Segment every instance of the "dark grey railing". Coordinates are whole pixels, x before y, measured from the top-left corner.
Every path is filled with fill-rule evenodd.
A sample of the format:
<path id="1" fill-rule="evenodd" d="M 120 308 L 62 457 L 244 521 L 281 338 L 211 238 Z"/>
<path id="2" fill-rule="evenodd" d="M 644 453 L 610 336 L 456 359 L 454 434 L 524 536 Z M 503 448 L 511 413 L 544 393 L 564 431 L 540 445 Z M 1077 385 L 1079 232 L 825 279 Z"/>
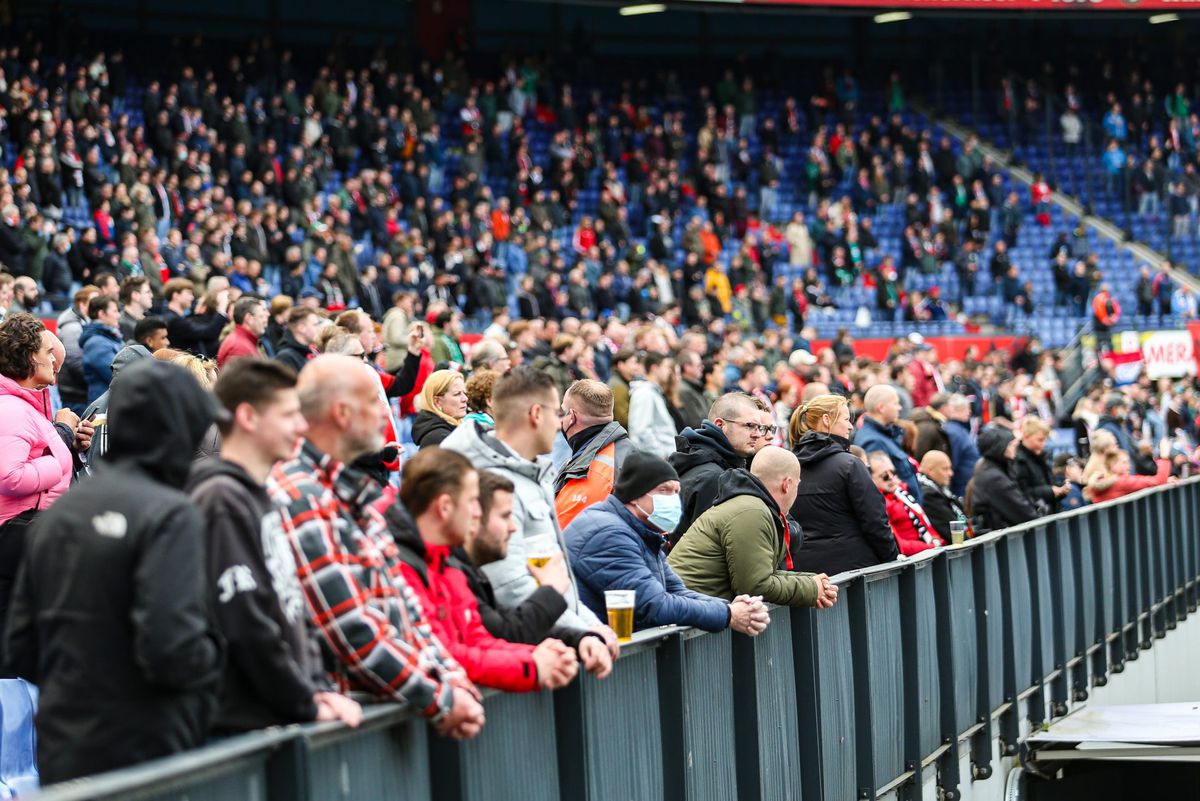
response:
<path id="1" fill-rule="evenodd" d="M 330 724 L 264 730 L 146 765 L 52 788 L 39 797 L 46 800 L 259 798 L 271 801 L 407 799 L 547 800 L 558 799 L 856 799 L 899 789 L 901 797 L 919 797 L 925 778 L 934 776 L 948 798 L 958 798 L 960 784 L 991 776 L 994 739 L 1004 756 L 1017 753 L 1023 715 L 1034 725 L 1066 712 L 1068 701 L 1081 701 L 1195 609 L 1200 565 L 1196 531 L 1199 478 L 988 535 L 952 549 L 836 577 L 842 591 L 837 606 L 826 611 L 774 609 L 772 625 L 758 638 L 674 628 L 638 633 L 607 681 L 586 677 L 553 694 L 488 696 L 488 723 L 477 740 L 462 744 L 436 738 L 423 723 L 387 707 L 372 708 L 358 731 Z M 960 775 L 960 755 L 969 766 L 973 775 Z"/>

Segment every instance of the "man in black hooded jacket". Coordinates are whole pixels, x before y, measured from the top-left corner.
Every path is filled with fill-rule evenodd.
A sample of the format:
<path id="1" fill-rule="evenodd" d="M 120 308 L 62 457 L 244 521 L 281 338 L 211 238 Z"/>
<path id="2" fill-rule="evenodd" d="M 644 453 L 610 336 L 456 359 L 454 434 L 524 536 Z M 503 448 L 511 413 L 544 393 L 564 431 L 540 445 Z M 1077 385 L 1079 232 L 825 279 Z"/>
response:
<path id="1" fill-rule="evenodd" d="M 37 715 L 38 767 L 45 785 L 142 762 L 201 745 L 212 719 L 223 668 L 222 649 L 207 606 L 203 566 L 203 520 L 183 490 L 196 446 L 213 421 L 225 417 L 224 411 L 185 369 L 162 361 L 144 360 L 129 367 L 113 384 L 109 413 L 112 428 L 108 453 L 93 477 L 79 484 L 41 515 L 34 527 L 15 590 L 5 651 L 5 672 L 28 679 L 40 687 L 40 707 Z"/>
<path id="2" fill-rule="evenodd" d="M 206 569 L 216 620 L 229 652 L 219 710 L 213 729 L 222 735 L 291 723 L 341 719 L 354 727 L 362 719 L 359 704 L 335 692 L 322 669 L 320 647 L 306 623 L 305 605 L 292 554 L 282 527 L 280 513 L 263 486 L 275 463 L 289 457 L 307 427 L 295 387 L 296 375 L 291 369 L 262 357 L 233 360 L 222 372 L 213 392 L 232 418 L 221 427 L 221 454 L 196 463 L 187 488 L 206 521 Z"/>
<path id="3" fill-rule="evenodd" d="M 1038 517 L 1037 511 L 1011 475 L 1012 463 L 1017 447 L 1017 441 L 1010 430 L 997 426 L 989 426 L 979 433 L 978 444 L 981 455 L 968 488 L 967 511 L 972 516 L 974 529 L 980 534 L 1030 521 Z"/>
<path id="4" fill-rule="evenodd" d="M 733 392 L 720 396 L 710 409 L 708 418 L 698 429 L 686 428 L 676 439 L 677 451 L 667 459 L 679 475 L 683 513 L 679 524 L 669 536 L 669 543 L 673 546 L 699 517 L 715 503 L 720 476 L 727 470 L 746 467 L 750 458 L 772 441 L 773 425 L 770 410 L 760 401 L 742 392 Z"/>

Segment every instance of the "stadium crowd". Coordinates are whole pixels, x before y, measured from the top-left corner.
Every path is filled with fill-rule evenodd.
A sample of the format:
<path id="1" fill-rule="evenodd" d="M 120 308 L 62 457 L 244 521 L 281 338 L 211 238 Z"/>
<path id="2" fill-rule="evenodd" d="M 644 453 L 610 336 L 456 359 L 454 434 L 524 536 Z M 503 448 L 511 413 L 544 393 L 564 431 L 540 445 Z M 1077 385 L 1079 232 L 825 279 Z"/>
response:
<path id="1" fill-rule="evenodd" d="M 621 650 L 606 592 L 634 590 L 633 628 L 681 625 L 759 635 L 770 623 L 769 604 L 827 608 L 838 602 L 833 576 L 1172 480 L 1192 467 L 1198 404 L 1192 383 L 1103 380 L 1072 409 L 1063 408 L 1056 355 L 1033 341 L 944 361 L 918 332 L 897 341 L 883 362 L 859 356 L 845 331 L 822 348 L 805 315 L 833 304 L 839 287 L 871 283 L 885 308 L 916 322 L 947 314 L 937 294 L 899 293 L 898 273 L 949 259 L 973 279 L 991 221 L 1019 226 L 1018 200 L 969 141 L 959 152 L 903 122 L 903 88 L 892 82 L 885 113 L 863 121 L 854 77 L 830 75 L 823 91 L 761 114 L 753 76 L 728 75 L 693 95 L 669 78 L 651 105 L 642 86 L 582 97 L 526 59 L 488 80 L 473 79 L 459 57 L 395 73 L 382 52 L 362 71 L 331 64 L 302 77 L 290 54 L 262 41 L 218 70 L 199 71 L 183 62 L 135 86 L 118 51 L 72 64 L 42 60 L 35 45 L 0 49 L 0 146 L 9 157 L 0 193 L 0 598 L 4 671 L 39 685 L 38 765 L 45 784 L 131 764 L 261 726 L 316 720 L 360 721 L 362 701 L 399 703 L 451 738 L 473 738 L 486 723 L 480 687 L 522 693 L 565 686 L 584 670 L 603 680 Z M 899 201 L 910 215 L 903 254 L 882 254 L 872 232 L 872 209 Z M 1050 428 L 1065 414 L 1075 421 L 1075 454 L 1049 458 Z M 779 151 L 803 140 L 803 174 L 784 176 Z M 811 208 L 778 219 L 785 180 Z M 533 160 L 530 129 L 553 128 L 545 162 Z"/>

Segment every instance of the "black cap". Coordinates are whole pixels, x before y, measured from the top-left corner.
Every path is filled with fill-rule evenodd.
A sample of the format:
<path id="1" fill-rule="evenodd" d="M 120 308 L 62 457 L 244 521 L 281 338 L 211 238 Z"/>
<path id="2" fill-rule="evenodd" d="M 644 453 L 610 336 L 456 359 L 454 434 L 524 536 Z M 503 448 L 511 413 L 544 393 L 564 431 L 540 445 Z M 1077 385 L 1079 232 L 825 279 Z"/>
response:
<path id="1" fill-rule="evenodd" d="M 634 450 L 627 455 L 622 464 L 615 484 L 613 493 L 621 502 L 626 503 L 641 497 L 665 482 L 679 480 L 676 470 L 665 460 L 649 452 Z"/>

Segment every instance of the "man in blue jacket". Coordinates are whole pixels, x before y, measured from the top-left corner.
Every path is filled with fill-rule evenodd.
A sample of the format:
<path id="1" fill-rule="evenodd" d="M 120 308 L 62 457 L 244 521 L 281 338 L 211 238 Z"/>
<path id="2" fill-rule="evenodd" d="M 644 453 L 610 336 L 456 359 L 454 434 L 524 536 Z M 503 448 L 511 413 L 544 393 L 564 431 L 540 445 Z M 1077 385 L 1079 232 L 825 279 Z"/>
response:
<path id="1" fill-rule="evenodd" d="M 89 303 L 89 316 L 92 321 L 84 328 L 79 341 L 82 351 L 83 372 L 87 383 L 87 400 L 89 405 L 107 391 L 112 379 L 112 362 L 125 344 L 119 328 L 120 308 L 116 299 L 110 296 L 96 295 Z"/>
<path id="2" fill-rule="evenodd" d="M 868 453 L 881 450 L 891 458 L 898 478 L 907 485 L 907 490 L 919 503 L 922 498 L 916 472 L 902 446 L 902 431 L 895 423 L 900 418 L 901 405 L 898 393 L 892 385 L 878 384 L 868 389 L 864 397 L 864 414 L 861 427 L 854 438 L 854 444 L 860 446 Z"/>
<path id="3" fill-rule="evenodd" d="M 950 488 L 955 496 L 961 498 L 965 496 L 967 486 L 973 474 L 975 466 L 981 455 L 970 427 L 972 408 L 970 400 L 965 395 L 955 394 L 947 401 L 944 412 L 947 418 L 944 428 L 950 443 L 950 454 L 953 472 Z"/>
<path id="4" fill-rule="evenodd" d="M 564 534 L 572 567 L 577 578 L 580 600 L 602 619 L 606 613 L 604 595 L 606 590 L 635 590 L 634 629 L 670 625 L 691 626 L 717 632 L 728 627 L 754 637 L 769 624 L 769 615 L 760 598 L 740 595 L 731 602 L 690 591 L 667 563 L 664 550 L 667 534 L 675 529 L 681 516 L 680 485 L 677 473 L 666 460 L 644 451 L 632 451 L 626 458 L 612 495 L 578 514 Z"/>

